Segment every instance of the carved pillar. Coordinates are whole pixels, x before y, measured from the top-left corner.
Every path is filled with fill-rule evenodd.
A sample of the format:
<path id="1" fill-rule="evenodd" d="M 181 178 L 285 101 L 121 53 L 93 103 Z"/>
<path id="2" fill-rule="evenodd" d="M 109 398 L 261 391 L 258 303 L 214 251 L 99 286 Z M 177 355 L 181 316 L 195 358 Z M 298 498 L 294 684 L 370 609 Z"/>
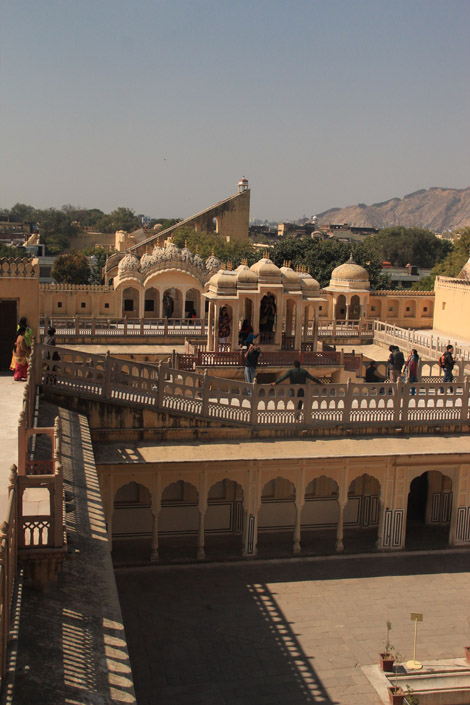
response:
<path id="1" fill-rule="evenodd" d="M 207 333 L 207 351 L 214 351 L 213 341 L 214 339 L 213 335 L 214 319 L 214 306 L 213 301 L 209 300 L 208 316 Z"/>
<path id="2" fill-rule="evenodd" d="M 343 502 L 339 502 L 339 511 L 337 531 L 336 550 L 338 552 L 342 552 L 344 549 L 343 539 L 344 531 L 344 510 L 346 506 L 347 502 L 341 501 Z"/>
<path id="3" fill-rule="evenodd" d="M 240 305 L 238 300 L 233 303 L 232 310 L 231 338 L 231 350 L 233 351 L 237 350 L 238 346 L 239 325 L 239 321 L 240 315 L 239 313 Z"/>
<path id="4" fill-rule="evenodd" d="M 246 475 L 247 490 L 244 494 L 244 511 L 243 542 L 242 556 L 253 559 L 257 554 L 257 544 L 258 514 L 259 508 L 257 500 L 258 494 L 258 472 L 256 463 L 251 463 Z"/>
<path id="5" fill-rule="evenodd" d="M 379 550 L 383 550 L 384 522 L 384 512 L 385 504 L 383 500 L 379 500 L 379 507 L 378 528 L 378 532 L 376 544 L 376 548 Z"/>

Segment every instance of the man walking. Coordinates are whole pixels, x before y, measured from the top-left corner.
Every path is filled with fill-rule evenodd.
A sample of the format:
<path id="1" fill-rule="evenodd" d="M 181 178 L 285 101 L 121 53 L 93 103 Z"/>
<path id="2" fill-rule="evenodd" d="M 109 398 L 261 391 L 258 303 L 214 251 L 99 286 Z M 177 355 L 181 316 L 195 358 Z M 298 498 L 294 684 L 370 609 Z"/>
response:
<path id="1" fill-rule="evenodd" d="M 443 362 L 442 366 L 444 370 L 444 376 L 443 383 L 454 381 L 453 369 L 455 362 L 453 355 L 453 346 L 449 344 L 446 348 L 446 351 L 443 356 Z"/>
<path id="2" fill-rule="evenodd" d="M 277 385 L 289 377 L 290 384 L 302 385 L 306 384 L 307 379 L 309 379 L 315 383 L 321 385 L 322 383 L 319 379 L 313 376 L 306 370 L 300 366 L 300 361 L 295 359 L 294 367 L 289 370 L 281 377 L 276 381 L 271 383 L 271 386 Z M 297 395 L 300 398 L 305 396 L 304 389 L 299 389 Z M 302 409 L 303 404 L 303 400 L 299 398 L 298 406 L 298 410 Z"/>

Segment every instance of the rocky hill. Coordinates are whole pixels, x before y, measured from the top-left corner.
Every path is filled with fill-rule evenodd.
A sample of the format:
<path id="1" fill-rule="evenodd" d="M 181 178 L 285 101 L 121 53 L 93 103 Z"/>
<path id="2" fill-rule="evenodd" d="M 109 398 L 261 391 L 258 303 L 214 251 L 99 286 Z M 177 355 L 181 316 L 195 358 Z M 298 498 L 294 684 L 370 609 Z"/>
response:
<path id="1" fill-rule="evenodd" d="M 433 187 L 434 188 L 420 190 L 405 196 L 401 199 L 395 198 L 368 206 L 362 203 L 344 208 L 333 208 L 317 215 L 318 223 L 347 223 L 353 226 L 373 227 L 382 228 L 397 225 L 408 227 L 414 226 L 429 229 L 435 232 L 442 232 L 446 230 L 453 230 L 466 226 L 470 226 L 470 188 L 462 189 L 456 189 Z"/>

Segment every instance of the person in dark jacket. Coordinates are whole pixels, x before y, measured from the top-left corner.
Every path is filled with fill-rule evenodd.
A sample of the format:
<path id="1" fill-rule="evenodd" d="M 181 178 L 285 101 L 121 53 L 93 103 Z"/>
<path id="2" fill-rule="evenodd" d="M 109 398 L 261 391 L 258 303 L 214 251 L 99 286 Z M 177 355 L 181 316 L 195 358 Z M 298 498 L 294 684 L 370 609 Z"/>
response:
<path id="1" fill-rule="evenodd" d="M 255 347 L 252 342 L 244 356 L 245 358 L 245 366 L 244 371 L 245 381 L 250 384 L 253 383 L 255 377 L 258 360 L 260 355 L 260 351 L 259 347 Z"/>
<path id="2" fill-rule="evenodd" d="M 444 354 L 444 361 L 443 365 L 444 373 L 444 382 L 452 382 L 454 379 L 453 373 L 453 369 L 455 362 L 453 355 L 454 350 L 452 345 L 448 344 L 446 348 L 446 352 Z"/>
<path id="3" fill-rule="evenodd" d="M 367 383 L 382 382 L 384 381 L 384 378 L 378 374 L 377 369 L 377 363 L 372 360 L 366 369 L 365 380 Z"/>
<path id="4" fill-rule="evenodd" d="M 288 378 L 291 384 L 302 385 L 306 384 L 308 378 L 316 384 L 322 384 L 321 380 L 313 376 L 306 370 L 300 366 L 300 361 L 296 360 L 294 363 L 294 367 L 289 370 L 276 381 L 271 383 L 271 386 L 277 385 Z M 297 395 L 299 397 L 304 397 L 305 394 L 303 389 L 299 389 Z M 302 409 L 303 404 L 303 400 L 299 398 L 298 409 Z"/>

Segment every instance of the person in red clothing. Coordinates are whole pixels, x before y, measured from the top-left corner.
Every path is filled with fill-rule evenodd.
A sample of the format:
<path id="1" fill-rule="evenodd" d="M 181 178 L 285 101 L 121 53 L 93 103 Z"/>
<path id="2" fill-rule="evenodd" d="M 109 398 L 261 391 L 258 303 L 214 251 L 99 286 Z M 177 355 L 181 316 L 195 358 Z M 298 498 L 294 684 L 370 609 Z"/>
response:
<path id="1" fill-rule="evenodd" d="M 405 365 L 408 371 L 408 382 L 413 383 L 418 381 L 417 375 L 418 373 L 418 367 L 419 357 L 418 353 L 416 349 L 412 349 L 409 357 Z M 411 387 L 411 394 L 414 395 L 415 393 L 415 387 Z"/>

